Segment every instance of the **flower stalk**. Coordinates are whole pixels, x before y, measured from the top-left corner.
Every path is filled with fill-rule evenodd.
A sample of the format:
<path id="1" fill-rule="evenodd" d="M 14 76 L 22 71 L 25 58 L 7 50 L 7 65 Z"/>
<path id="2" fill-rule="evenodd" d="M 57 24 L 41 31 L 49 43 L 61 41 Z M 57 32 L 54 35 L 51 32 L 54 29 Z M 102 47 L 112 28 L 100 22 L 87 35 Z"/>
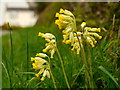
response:
<path id="1" fill-rule="evenodd" d="M 51 70 L 51 65 L 48 66 L 50 66 L 50 72 L 52 80 L 55 90 L 57 90 L 57 86 L 56 86 L 54 77 Z M 48 56 L 49 64 L 50 64 L 50 58 Z"/>
<path id="2" fill-rule="evenodd" d="M 93 47 L 95 47 L 94 43 L 95 45 L 97 42 L 94 37 L 99 38 L 97 39 L 101 39 L 103 37 L 98 34 L 95 32 L 100 32 L 101 30 L 100 28 L 96 28 L 86 27 L 86 22 L 82 22 L 81 27 L 78 31 L 76 25 L 76 20 L 74 16 L 70 11 L 66 10 L 60 9 L 60 12 L 58 13 L 56 13 L 56 17 L 58 18 L 55 22 L 55 24 L 57 24 L 59 28 L 59 29 L 63 29 L 62 34 L 63 32 L 63 43 L 67 44 L 71 44 L 72 48 L 71 50 L 73 51 L 76 50 L 77 54 L 81 54 L 83 61 L 83 63 L 85 67 L 85 75 L 86 83 L 85 87 L 88 88 L 88 87 L 93 88 L 94 88 L 93 81 L 92 67 L 91 54 L 89 50 L 88 49 L 89 53 L 89 56 L 88 61 L 86 55 L 84 48 L 85 46 L 84 47 L 84 42 L 87 43 L 88 43 Z"/>
<path id="3" fill-rule="evenodd" d="M 56 51 L 58 55 L 61 65 L 64 76 L 68 89 L 69 88 L 70 90 L 70 86 L 66 75 L 63 63 L 62 58 L 59 52 L 57 47 L 56 46 Z"/>

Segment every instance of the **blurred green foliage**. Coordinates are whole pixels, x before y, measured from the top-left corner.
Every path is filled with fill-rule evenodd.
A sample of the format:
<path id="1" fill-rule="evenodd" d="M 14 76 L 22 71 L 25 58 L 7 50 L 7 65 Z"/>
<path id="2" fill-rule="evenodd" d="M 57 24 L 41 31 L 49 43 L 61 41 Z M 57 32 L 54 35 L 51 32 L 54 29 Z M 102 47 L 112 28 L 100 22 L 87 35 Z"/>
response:
<path id="1" fill-rule="evenodd" d="M 105 27 L 105 28 L 111 25 L 114 14 L 115 14 L 116 17 L 115 18 L 116 24 L 115 22 L 116 26 L 115 26 L 118 31 L 118 26 L 120 26 L 120 16 L 119 18 L 120 12 L 120 8 L 119 10 L 120 3 L 116 2 L 52 2 L 54 3 L 49 3 L 44 10 L 40 13 L 39 12 L 39 17 L 37 23 L 35 24 L 41 24 L 47 26 L 51 24 L 52 22 L 53 24 L 55 19 L 54 16 L 55 18 L 55 13 L 59 11 L 60 8 L 66 9 L 70 10 L 74 14 L 76 18 L 78 23 L 81 23 L 83 20 L 87 22 L 88 24 L 88 25 L 92 26 Z M 43 5 L 41 4 L 39 3 L 39 5 Z"/>
<path id="2" fill-rule="evenodd" d="M 71 51 L 71 47 L 62 43 L 62 34 L 61 32 L 54 23 L 55 17 L 55 13 L 59 11 L 60 8 L 71 10 L 74 14 L 75 15 L 78 27 L 79 29 L 79 25 L 83 20 L 87 22 L 88 26 L 103 27 L 105 27 L 106 31 L 105 33 L 102 28 L 102 31 L 100 34 L 103 36 L 103 40 L 98 41 L 95 48 L 90 48 L 91 55 L 93 66 L 92 64 L 93 70 L 93 77 L 95 84 L 97 88 L 116 88 L 118 87 L 114 81 L 114 80 L 118 82 L 119 85 L 120 83 L 119 76 L 120 76 L 119 72 L 120 68 L 120 40 L 118 39 L 119 33 L 117 32 L 119 29 L 120 23 L 119 11 L 120 13 L 119 4 L 120 3 L 66 3 L 61 3 L 55 2 L 57 3 L 52 3 L 46 9 L 45 8 L 43 14 L 41 11 L 41 14 L 37 22 L 37 25 L 33 27 L 29 27 L 21 29 L 17 31 L 12 31 L 12 46 L 10 45 L 11 39 L 9 34 L 8 34 L 1 37 L 0 38 L 2 38 L 2 87 L 5 88 L 11 88 L 9 87 L 18 88 L 53 88 L 52 80 L 47 78 L 46 78 L 44 82 L 39 81 L 40 78 L 36 78 L 34 74 L 36 71 L 33 70 L 32 65 L 30 58 L 35 56 L 37 52 L 38 53 L 43 51 L 41 50 L 45 48 L 45 42 L 43 38 L 37 36 L 39 31 L 40 32 L 49 32 L 53 34 L 57 37 L 57 42 L 60 53 L 63 59 L 69 83 L 71 84 L 72 88 L 85 88 L 84 84 L 85 84 L 84 70 L 80 71 L 82 67 L 81 58 L 83 57 L 75 54 L 77 53 Z M 67 88 L 67 87 L 64 80 L 63 75 L 61 68 L 60 62 L 59 62 L 57 54 L 55 54 L 53 59 L 51 59 L 51 66 L 53 74 L 55 78 L 56 82 L 58 88 Z M 14 71 L 12 75 L 11 60 L 11 47 L 14 47 L 13 48 L 13 62 Z M 116 24 L 112 25 L 113 21 L 113 17 L 115 13 L 115 23 Z M 115 32 L 110 37 L 111 31 Z M 77 77 L 76 81 L 73 84 L 73 80 Z M 27 62 L 29 66 L 29 70 L 27 67 Z M 102 69 L 97 67 L 101 66 L 103 68 Z M 89 52 L 85 49 L 86 50 L 86 54 Z M 27 72 L 27 68 L 28 70 L 30 72 Z M 113 31 L 112 28 L 112 27 L 114 27 Z M 29 76 L 27 79 L 27 75 Z M 27 45 L 28 42 L 28 47 Z M 28 57 L 28 62 L 27 60 Z"/>
<path id="3" fill-rule="evenodd" d="M 2 38 L 2 46 L 3 50 L 2 55 L 3 59 L 2 61 L 8 71 L 10 75 L 12 86 L 14 88 L 40 88 L 53 88 L 53 85 L 51 79 L 46 78 L 44 82 L 40 82 L 39 78 L 35 78 L 35 75 L 32 73 L 35 73 L 34 69 L 32 68 L 32 64 L 29 57 L 33 57 L 38 53 L 43 51 L 41 50 L 45 48 L 45 42 L 43 38 L 37 36 L 39 31 L 40 32 L 49 32 L 54 34 L 57 38 L 57 44 L 64 62 L 64 64 L 68 79 L 70 84 L 72 84 L 74 79 L 75 79 L 79 72 L 82 67 L 81 58 L 83 57 L 76 54 L 76 53 L 71 51 L 71 47 L 62 43 L 62 35 L 61 31 L 57 28 L 55 24 L 53 24 L 49 27 L 39 26 L 25 28 L 18 31 L 14 31 L 12 34 L 12 39 L 13 43 L 12 48 L 13 46 L 13 52 L 14 72 L 12 76 L 11 69 L 11 61 L 10 56 L 11 50 L 10 43 L 10 39 L 9 35 L 4 35 Z M 112 74 L 112 75 L 118 82 L 119 70 L 119 59 L 120 57 L 118 53 L 117 54 L 118 49 L 118 45 L 120 45 L 120 44 L 119 40 L 115 39 L 113 41 L 109 42 L 110 37 L 106 36 L 100 41 L 99 41 L 95 48 L 91 48 L 90 50 L 92 55 L 92 60 L 93 66 L 92 64 L 93 70 L 93 74 L 95 83 L 98 88 L 108 88 L 110 87 L 115 88 L 117 87 L 115 83 L 108 77 L 107 77 L 105 73 L 99 70 L 98 67 L 101 65 Z M 67 87 L 65 83 L 61 67 L 60 63 L 58 59 L 57 54 L 55 54 L 53 59 L 51 59 L 51 66 L 53 74 L 55 78 L 56 82 L 58 88 L 65 88 Z M 74 88 L 84 88 L 85 79 L 84 78 L 84 69 L 78 76 L 76 81 L 75 82 L 72 86 Z M 10 86 L 9 80 L 4 67 L 3 68 L 2 73 L 3 77 L 2 78 L 3 82 L 2 84 L 3 88 L 9 88 Z M 27 68 L 26 64 L 29 63 L 29 71 L 28 73 L 26 72 Z M 112 46 L 112 50 L 109 53 L 108 49 Z M 27 46 L 27 33 L 28 35 L 28 47 Z M 28 80 L 26 79 L 26 75 L 30 76 L 29 77 Z M 27 56 L 29 61 L 27 63 Z M 109 33 L 108 31 L 106 34 Z M 28 49 L 28 53 L 27 50 L 27 48 Z"/>

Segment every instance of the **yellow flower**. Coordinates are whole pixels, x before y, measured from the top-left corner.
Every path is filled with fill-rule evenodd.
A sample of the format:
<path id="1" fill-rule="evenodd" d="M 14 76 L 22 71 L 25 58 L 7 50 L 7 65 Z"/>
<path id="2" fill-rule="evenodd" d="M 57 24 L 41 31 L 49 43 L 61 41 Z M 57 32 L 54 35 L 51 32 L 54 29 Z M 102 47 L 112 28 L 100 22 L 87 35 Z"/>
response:
<path id="1" fill-rule="evenodd" d="M 50 43 L 46 43 L 45 46 L 48 46 L 49 44 Z"/>
<path id="2" fill-rule="evenodd" d="M 89 36 L 94 43 L 96 44 L 97 42 L 94 37 L 90 36 Z"/>
<path id="3" fill-rule="evenodd" d="M 65 40 L 61 41 L 64 43 L 65 43 Z"/>
<path id="4" fill-rule="evenodd" d="M 86 22 L 82 22 L 81 26 L 82 28 L 86 26 Z"/>
<path id="5" fill-rule="evenodd" d="M 55 36 L 53 34 L 49 33 L 44 33 L 46 34 L 42 35 L 43 39 L 44 37 L 45 39 L 48 43 L 45 44 L 46 48 L 42 50 L 45 54 L 48 50 L 49 53 L 49 50 L 51 54 L 51 58 L 53 58 L 53 54 L 55 53 L 56 47 L 56 43 Z M 46 57 L 47 57 L 47 55 L 42 53 L 39 53 L 35 56 Z"/>
<path id="6" fill-rule="evenodd" d="M 55 49 L 52 49 L 51 52 L 51 57 L 52 59 L 55 52 Z"/>
<path id="7" fill-rule="evenodd" d="M 44 57 L 48 57 L 46 54 L 42 53 L 37 53 L 36 56 Z"/>
<path id="8" fill-rule="evenodd" d="M 102 36 L 97 37 L 100 39 L 102 39 Z"/>
<path id="9" fill-rule="evenodd" d="M 85 30 L 89 31 L 100 32 L 102 30 L 99 28 L 95 28 L 85 27 Z"/>
<path id="10" fill-rule="evenodd" d="M 77 49 L 77 54 L 80 54 L 80 48 Z"/>
<path id="11" fill-rule="evenodd" d="M 78 49 L 80 47 L 76 46 L 75 45 L 75 49 Z"/>
<path id="12" fill-rule="evenodd" d="M 63 13 L 70 16 L 74 16 L 70 11 L 66 10 L 64 10 L 61 8 L 59 13 Z"/>
<path id="13" fill-rule="evenodd" d="M 61 8 L 59 13 L 64 13 L 64 10 Z"/>
<path id="14" fill-rule="evenodd" d="M 42 76 L 41 80 L 43 81 L 45 78 L 46 75 L 49 79 L 50 77 L 49 69 L 50 70 L 49 62 L 44 59 L 40 57 L 35 57 L 34 59 L 34 63 L 32 63 L 33 67 L 35 70 L 39 70 L 39 72 L 35 74 L 36 77 L 40 77 L 38 76 L 42 74 Z M 47 55 L 43 53 L 39 53 L 39 55 L 37 56 L 47 57 Z"/>
<path id="15" fill-rule="evenodd" d="M 45 78 L 43 77 L 39 80 L 44 81 Z"/>
<path id="16" fill-rule="evenodd" d="M 35 63 L 32 64 L 34 69 L 37 70 L 39 69 Z"/>
<path id="17" fill-rule="evenodd" d="M 94 41 L 95 45 L 97 42 L 98 41 Z"/>
<path id="18" fill-rule="evenodd" d="M 96 28 L 86 27 L 86 22 L 82 22 L 81 25 L 82 29 L 81 30 L 77 29 L 76 25 L 76 21 L 74 16 L 70 11 L 66 10 L 64 10 L 61 8 L 59 12 L 60 13 L 56 13 L 56 17 L 58 17 L 58 18 L 55 22 L 55 24 L 57 24 L 60 30 L 61 29 L 65 29 L 61 32 L 65 35 L 63 35 L 63 40 L 62 42 L 66 44 L 71 44 L 72 48 L 71 50 L 73 51 L 75 49 L 77 52 L 78 55 L 82 46 L 80 48 L 80 45 L 84 45 L 82 44 L 84 40 L 86 42 L 88 43 L 93 47 L 95 47 L 94 43 L 95 45 L 97 42 L 94 37 L 96 37 L 100 39 L 103 37 L 98 34 L 94 32 L 100 32 L 101 30 L 100 28 Z"/>
<path id="19" fill-rule="evenodd" d="M 43 52 L 47 52 L 47 50 L 45 49 L 43 49 Z"/>
<path id="20" fill-rule="evenodd" d="M 74 19 L 72 17 L 62 14 L 59 15 L 59 20 L 62 21 L 66 21 L 70 22 Z"/>
<path id="21" fill-rule="evenodd" d="M 62 29 L 63 27 L 59 25 L 58 24 L 59 29 Z"/>
<path id="22" fill-rule="evenodd" d="M 93 44 L 92 47 L 95 47 Z"/>
<path id="23" fill-rule="evenodd" d="M 63 34 L 67 34 L 67 31 L 65 30 L 62 31 Z"/>
<path id="24" fill-rule="evenodd" d="M 71 43 L 71 40 L 65 40 L 67 41 L 64 43 L 69 44 Z"/>
<path id="25" fill-rule="evenodd" d="M 36 77 L 40 76 L 38 75 L 40 74 L 35 74 Z"/>
<path id="26" fill-rule="evenodd" d="M 92 39 L 89 37 L 87 37 L 86 41 L 90 43 L 92 46 L 93 48 L 94 46 Z"/>
<path id="27" fill-rule="evenodd" d="M 58 13 L 56 13 L 55 17 L 59 17 L 60 14 Z"/>
<path id="28" fill-rule="evenodd" d="M 42 37 L 46 39 L 51 39 L 56 37 L 52 34 L 50 33 L 45 33 Z"/>
<path id="29" fill-rule="evenodd" d="M 79 42 L 79 41 L 76 37 L 75 42 Z"/>
<path id="30" fill-rule="evenodd" d="M 59 20 L 64 21 L 65 19 L 66 18 L 61 15 L 59 15 Z"/>
<path id="31" fill-rule="evenodd" d="M 91 32 L 87 34 L 92 35 L 99 38 L 100 39 L 103 37 L 98 35 L 100 34 L 95 33 L 91 33 Z"/>
<path id="32" fill-rule="evenodd" d="M 46 77 L 50 78 L 50 74 L 48 70 L 45 70 L 43 74 L 43 77 L 48 76 Z"/>
<path id="33" fill-rule="evenodd" d="M 48 76 L 46 77 L 50 78 L 50 74 L 48 70 L 45 70 L 43 73 L 43 75 L 41 79 L 39 80 L 44 81 L 45 77 Z"/>
<path id="34" fill-rule="evenodd" d="M 31 56 L 31 61 L 35 61 L 36 60 L 32 57 Z"/>
<path id="35" fill-rule="evenodd" d="M 39 32 L 38 36 L 43 36 L 45 34 L 40 32 Z"/>
<path id="36" fill-rule="evenodd" d="M 74 48 L 70 49 L 73 51 L 74 51 Z"/>
<path id="37" fill-rule="evenodd" d="M 58 20 L 55 20 L 55 24 L 60 25 L 61 24 L 60 20 L 56 19 Z"/>
<path id="38" fill-rule="evenodd" d="M 98 30 L 96 31 L 101 32 L 101 29 L 99 28 L 96 29 Z"/>

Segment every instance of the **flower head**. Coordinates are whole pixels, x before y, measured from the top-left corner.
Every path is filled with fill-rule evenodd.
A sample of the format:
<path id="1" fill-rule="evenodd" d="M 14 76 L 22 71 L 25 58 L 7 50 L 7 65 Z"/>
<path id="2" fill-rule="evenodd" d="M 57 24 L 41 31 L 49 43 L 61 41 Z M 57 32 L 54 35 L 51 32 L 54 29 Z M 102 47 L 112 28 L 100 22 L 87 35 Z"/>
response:
<path id="1" fill-rule="evenodd" d="M 81 26 L 82 28 L 86 26 L 86 22 L 82 22 Z"/>
<path id="2" fill-rule="evenodd" d="M 48 57 L 46 54 L 42 53 L 37 53 L 36 56 L 44 57 Z"/>
<path id="3" fill-rule="evenodd" d="M 64 10 L 61 8 L 59 12 L 60 13 L 66 14 L 66 15 L 70 16 L 74 16 L 70 11 L 66 10 Z"/>
<path id="4" fill-rule="evenodd" d="M 40 58 L 43 57 L 47 57 L 46 54 L 42 53 L 38 53 L 40 54 L 37 54 L 37 56 L 41 56 L 39 57 L 31 58 L 31 61 L 34 61 L 34 63 L 32 63 L 33 67 L 35 70 L 39 70 L 40 71 L 36 74 L 35 75 L 36 77 L 40 77 L 38 76 L 42 75 L 41 81 L 43 81 L 47 75 L 48 78 L 50 78 L 50 72 L 49 74 L 50 67 L 48 61 L 44 60 L 46 59 Z"/>
<path id="5" fill-rule="evenodd" d="M 48 43 L 45 44 L 46 48 L 43 49 L 43 51 L 44 53 L 49 52 L 51 53 L 51 58 L 53 58 L 53 56 L 56 50 L 56 43 L 55 36 L 53 34 L 49 33 L 45 33 L 44 35 L 43 33 L 41 37 L 45 38 L 45 39 Z M 40 56 L 40 54 L 37 54 L 37 56 Z M 41 33 L 40 31 L 39 33 Z"/>
<path id="6" fill-rule="evenodd" d="M 93 47 L 95 47 L 94 43 L 95 44 L 98 42 L 94 39 L 96 38 L 100 39 L 103 37 L 96 33 L 101 31 L 101 29 L 99 28 L 94 28 L 88 27 L 86 26 L 86 22 L 82 22 L 81 25 L 81 29 L 83 29 L 78 31 L 76 27 L 75 17 L 74 16 L 70 11 L 66 10 L 60 9 L 59 13 L 56 13 L 56 17 L 58 18 L 55 22 L 55 24 L 57 24 L 59 28 L 60 29 L 64 29 L 62 30 L 63 36 L 63 40 L 62 42 L 66 44 L 71 44 L 72 48 L 71 50 L 73 51 L 76 50 L 78 55 L 80 51 L 80 49 L 81 47 L 79 46 L 83 44 L 83 40 L 84 41 L 88 43 Z"/>
<path id="7" fill-rule="evenodd" d="M 57 24 L 60 30 L 61 29 L 65 29 L 65 32 L 67 27 L 71 28 L 72 31 L 74 29 L 70 27 L 74 27 L 75 25 L 75 21 L 74 23 L 75 19 L 74 16 L 70 11 L 61 9 L 60 10 L 58 14 L 57 12 L 55 16 L 59 19 L 55 20 L 55 24 Z"/>

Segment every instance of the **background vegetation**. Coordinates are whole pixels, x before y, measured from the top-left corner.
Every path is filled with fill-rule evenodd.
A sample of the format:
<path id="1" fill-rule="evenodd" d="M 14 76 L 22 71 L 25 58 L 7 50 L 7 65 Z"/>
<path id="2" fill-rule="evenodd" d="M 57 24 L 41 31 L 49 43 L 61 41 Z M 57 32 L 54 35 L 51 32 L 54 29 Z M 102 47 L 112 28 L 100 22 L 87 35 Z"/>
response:
<path id="1" fill-rule="evenodd" d="M 93 26 L 102 28 L 102 32 L 100 33 L 103 37 L 103 39 L 98 41 L 98 42 L 95 48 L 90 48 L 90 51 L 92 55 L 93 71 L 93 77 L 96 88 L 118 88 L 120 84 L 120 78 L 119 80 L 120 72 L 120 11 L 119 6 L 120 8 L 120 3 L 69 3 L 65 2 L 67 3 L 49 3 L 45 4 L 45 3 L 42 5 L 44 9 L 41 9 L 41 11 L 36 13 L 40 16 L 39 17 L 34 27 L 29 27 L 14 31 L 9 30 L 9 34 L 2 36 L 2 87 L 5 88 L 53 88 L 52 80 L 47 78 L 44 82 L 41 82 L 38 77 L 37 79 L 34 74 L 36 71 L 33 70 L 30 58 L 35 56 L 37 52 L 42 52 L 42 50 L 45 46 L 44 47 L 45 42 L 42 38 L 37 36 L 39 31 L 40 32 L 48 32 L 52 33 L 57 37 L 57 41 L 60 52 L 64 62 L 65 70 L 67 74 L 68 80 L 72 88 L 85 88 L 84 84 L 85 84 L 84 72 L 85 71 L 81 70 L 82 66 L 81 59 L 82 57 L 71 51 L 71 47 L 62 43 L 62 34 L 61 32 L 54 23 L 55 17 L 55 13 L 58 12 L 61 7 L 70 10 L 74 14 L 77 19 L 78 27 L 79 29 L 80 24 L 83 20 L 87 22 L 88 26 L 95 27 Z M 51 60 L 52 71 L 55 78 L 56 82 L 58 88 L 65 88 L 67 87 L 62 72 L 60 63 L 58 59 L 57 54 L 55 54 L 55 58 Z M 41 2 L 36 4 L 41 5 Z M 88 53 L 86 50 L 86 54 Z"/>

